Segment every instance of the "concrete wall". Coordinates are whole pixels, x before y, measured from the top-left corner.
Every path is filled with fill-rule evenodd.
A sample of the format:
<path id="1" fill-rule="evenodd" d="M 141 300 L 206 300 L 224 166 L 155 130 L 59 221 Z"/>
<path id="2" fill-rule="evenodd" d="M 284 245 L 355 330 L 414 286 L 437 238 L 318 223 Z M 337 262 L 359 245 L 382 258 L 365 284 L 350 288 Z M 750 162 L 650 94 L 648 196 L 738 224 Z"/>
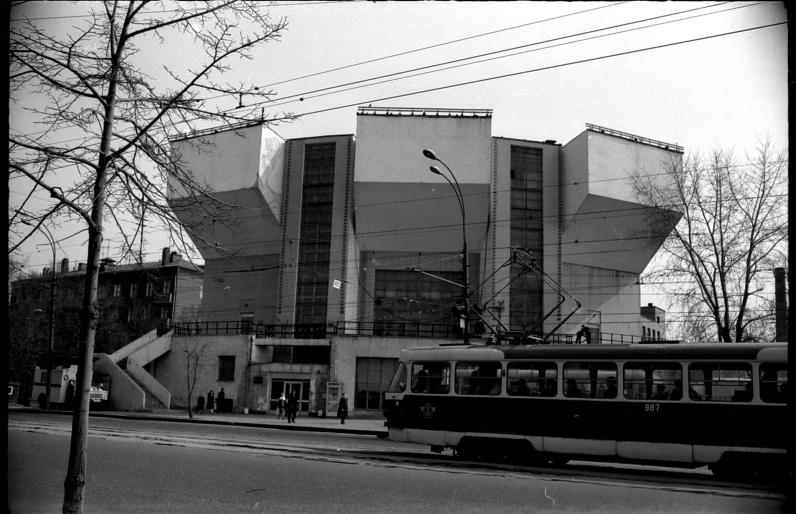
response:
<path id="1" fill-rule="evenodd" d="M 110 355 L 110 357 L 113 362 L 119 362 L 136 352 L 147 347 L 151 342 L 158 338 L 157 329 L 153 329 L 153 330 L 142 336 Z"/>
<path id="2" fill-rule="evenodd" d="M 358 357 L 398 358 L 402 349 L 429 346 L 434 346 L 452 341 L 448 340 L 377 337 L 367 337 L 333 336 L 331 340 L 331 372 L 330 381 L 342 382 L 343 390 L 349 397 L 349 411 L 353 413 L 355 409 L 354 405 L 356 372 L 356 361 Z M 371 415 L 380 416 L 380 412 L 366 412 Z"/>
<path id="3" fill-rule="evenodd" d="M 259 187 L 258 182 L 264 183 L 264 190 L 271 190 L 276 185 L 276 191 L 272 191 L 268 202 L 278 203 L 281 188 L 282 174 L 284 168 L 282 164 L 284 141 L 263 124 L 234 130 L 224 130 L 211 134 L 172 143 L 174 154 L 179 158 L 184 169 L 189 171 L 199 183 L 203 183 L 218 192 Z M 179 197 L 189 196 L 176 180 L 170 178 L 169 183 L 170 196 Z M 272 206 L 278 211 L 281 205 Z"/>
<path id="4" fill-rule="evenodd" d="M 559 332 L 565 334 L 572 334 L 578 331 L 582 323 L 606 333 L 633 335 L 641 334 L 638 324 L 639 314 L 640 288 L 637 275 L 616 270 L 607 269 L 563 263 L 563 287 L 581 302 L 582 306 L 579 312 L 568 321 Z M 572 311 L 569 302 L 562 307 L 564 316 Z"/>
<path id="5" fill-rule="evenodd" d="M 235 258 L 234 265 L 225 259 L 211 259 L 205 261 L 205 271 L 204 290 L 199 321 L 239 321 L 243 300 L 250 306 L 245 308 L 254 311 L 254 320 L 266 323 L 276 323 L 277 292 L 279 280 L 279 254 L 269 255 Z"/>
<path id="6" fill-rule="evenodd" d="M 202 303 L 201 293 L 204 282 L 203 274 L 194 272 L 180 268 L 177 270 L 176 287 L 174 294 L 174 303 L 173 322 L 195 321 L 199 314 Z"/>
<path id="7" fill-rule="evenodd" d="M 194 394 L 201 393 L 205 395 L 212 389 L 217 396 L 221 388 L 225 389 L 226 399 L 234 398 L 233 412 L 242 412 L 249 352 L 251 347 L 251 336 L 218 336 L 178 336 L 172 338 L 172 351 L 164 355 L 156 361 L 155 377 L 171 394 L 172 408 L 187 408 L 187 395 L 188 389 L 185 365 L 186 350 L 205 347 L 205 352 L 200 364 Z M 233 381 L 218 381 L 218 356 L 235 356 L 235 372 Z M 191 399 L 195 405 L 195 396 Z"/>
<path id="8" fill-rule="evenodd" d="M 164 387 L 142 367 L 131 358 L 128 358 L 126 369 L 127 374 L 140 382 L 152 396 L 156 398 L 164 405 L 166 409 L 170 408 L 171 393 Z M 149 409 L 153 407 L 145 404 L 144 408 Z"/>
<path id="9" fill-rule="evenodd" d="M 462 190 L 466 214 L 468 246 L 472 249 L 483 248 L 489 213 L 489 187 L 491 180 L 491 118 L 477 117 L 359 115 L 357 119 L 357 149 L 355 167 L 355 190 L 357 241 L 360 250 L 443 252 L 462 247 L 461 212 L 455 191 L 444 178 L 428 170 L 433 164 L 447 174 L 444 166 L 423 156 L 422 150 L 429 147 L 451 168 Z"/>
<path id="10" fill-rule="evenodd" d="M 148 343 L 144 345 L 140 345 L 136 342 L 136 349 L 128 354 L 129 358 L 133 360 L 141 366 L 145 365 L 171 350 L 171 341 L 173 332 L 171 331 L 155 339 L 150 339 Z"/>
<path id="11" fill-rule="evenodd" d="M 491 117 L 404 116 L 360 115 L 357 118 L 357 132 L 356 183 L 375 182 L 425 184 L 439 184 L 442 179 L 428 171 L 431 165 L 442 167 L 439 163 L 430 160 L 422 155 L 423 148 L 432 149 L 455 173 L 459 184 L 490 184 L 490 160 Z"/>
<path id="12" fill-rule="evenodd" d="M 94 364 L 94 372 L 109 375 L 111 382 L 110 390 L 108 396 L 110 409 L 121 411 L 142 411 L 145 407 L 145 393 L 107 354 L 93 354 L 99 359 Z"/>

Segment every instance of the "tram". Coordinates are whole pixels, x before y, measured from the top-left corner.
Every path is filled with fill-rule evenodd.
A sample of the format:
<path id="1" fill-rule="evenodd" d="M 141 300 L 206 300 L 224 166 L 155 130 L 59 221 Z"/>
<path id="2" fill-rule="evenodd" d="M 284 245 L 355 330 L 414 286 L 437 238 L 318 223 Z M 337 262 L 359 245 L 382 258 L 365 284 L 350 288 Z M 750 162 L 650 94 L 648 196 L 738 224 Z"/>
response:
<path id="1" fill-rule="evenodd" d="M 629 462 L 695 468 L 707 465 L 718 476 L 736 476 L 741 472 L 763 472 L 783 469 L 787 437 L 787 343 L 720 343 L 712 344 L 551 345 L 516 346 L 450 345 L 402 350 L 398 368 L 385 395 L 385 414 L 391 440 L 428 444 L 435 453 L 450 447 L 463 458 L 521 456 L 533 462 L 565 463 L 572 459 Z"/>

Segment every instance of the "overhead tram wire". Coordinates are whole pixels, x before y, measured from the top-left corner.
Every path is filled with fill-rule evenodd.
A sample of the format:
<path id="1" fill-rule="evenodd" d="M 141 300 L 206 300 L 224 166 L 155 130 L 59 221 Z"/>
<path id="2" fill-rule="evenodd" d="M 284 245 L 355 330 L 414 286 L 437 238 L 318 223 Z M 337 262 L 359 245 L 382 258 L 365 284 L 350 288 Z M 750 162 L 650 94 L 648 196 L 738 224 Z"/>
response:
<path id="1" fill-rule="evenodd" d="M 381 77 L 372 78 L 299 94 L 282 97 L 269 105 L 274 107 L 293 103 L 297 100 L 286 100 L 290 98 L 300 97 L 300 101 L 308 100 L 354 90 L 441 72 L 525 54 L 579 43 L 592 40 L 650 28 L 706 16 L 719 14 L 734 10 L 761 4 L 762 2 L 758 3 L 738 6 L 712 13 L 705 13 L 676 20 L 670 20 L 642 27 L 632 28 L 608 34 L 598 35 L 573 41 L 559 43 L 541 48 L 525 50 L 511 54 L 492 57 L 473 62 L 467 62 L 438 69 L 433 69 L 416 73 L 411 72 L 418 70 L 423 70 L 429 67 L 418 68 L 397 73 L 399 74 L 408 73 L 412 74 L 370 83 L 361 84 Z M 466 58 L 437 64 L 432 67 L 443 66 L 463 60 L 475 59 L 482 56 L 473 56 Z M 354 86 L 327 92 L 307 97 L 313 93 L 343 87 L 350 84 L 359 84 Z M 548 40 L 532 44 L 543 44 L 555 40 Z M 499 52 L 511 51 L 513 49 L 506 49 Z M 640 23 L 648 20 L 641 20 L 633 23 Z M 608 27 L 600 30 L 608 30 L 614 27 Z M 389 77 L 395 74 L 390 74 L 382 77 Z M 581 33 L 569 37 L 585 34 Z"/>
<path id="2" fill-rule="evenodd" d="M 296 81 L 338 71 L 343 70 L 414 53 L 470 40 L 503 32 L 556 20 L 585 13 L 620 5 L 629 2 L 623 1 L 607 5 L 545 19 L 518 25 L 462 38 L 419 48 L 385 56 L 344 66 L 276 82 L 262 86 L 264 88 L 268 88 L 273 86 Z"/>
<path id="3" fill-rule="evenodd" d="M 527 47 L 554 41 L 601 31 L 628 25 L 649 21 L 660 18 L 677 15 L 703 9 L 719 6 L 729 2 L 721 3 L 678 12 L 646 19 L 604 28 L 552 39 L 544 41 L 501 50 L 494 52 L 472 56 L 456 60 L 433 65 L 375 77 L 340 85 L 288 96 L 280 98 L 274 103 L 270 100 L 266 100 L 254 103 L 244 107 L 247 109 L 262 107 L 270 103 L 272 107 L 282 105 L 289 103 L 293 103 L 295 100 L 288 101 L 287 99 L 322 91 L 343 87 L 354 84 L 376 80 L 383 78 L 412 72 L 432 67 L 432 68 L 466 60 L 474 59 L 488 55 L 506 52 L 521 48 Z M 728 9 L 713 13 L 707 13 L 699 15 L 671 21 L 628 30 L 581 40 L 569 43 L 565 43 L 536 50 L 515 53 L 508 56 L 499 56 L 491 59 L 487 59 L 473 63 L 467 63 L 438 70 L 433 70 L 423 73 L 383 81 L 372 84 L 368 84 L 339 91 L 335 91 L 311 97 L 316 98 L 350 90 L 391 82 L 430 73 L 452 69 L 459 67 L 486 62 L 500 58 L 509 57 L 532 51 L 538 51 L 580 42 L 601 37 L 606 37 L 631 31 L 644 29 L 664 24 L 672 23 L 698 17 L 719 14 L 732 10 L 759 5 L 761 2 L 753 4 L 748 4 Z M 239 107 L 234 107 L 218 112 L 222 115 L 239 109 Z M 213 97 L 208 97 L 202 100 L 209 100 L 225 96 L 226 95 L 220 95 Z M 63 142 L 77 141 L 84 138 L 73 138 L 75 139 L 60 141 Z M 316 111 L 299 115 L 302 116 L 326 111 Z M 351 104 L 339 108 L 349 107 L 358 104 Z M 357 103 L 371 103 L 373 101 L 363 101 Z M 198 118 L 191 120 L 186 120 L 186 122 L 196 121 Z M 425 91 L 422 91 L 414 94 L 419 94 Z M 456 87 L 455 85 L 445 87 Z M 262 88 L 271 87 L 269 85 Z M 388 97 L 392 99 L 398 97 Z M 503 30 L 511 30 L 510 29 L 501 29 Z M 493 80 L 489 78 L 485 80 Z M 251 121 L 257 121 L 253 119 Z"/>
<path id="4" fill-rule="evenodd" d="M 297 117 L 306 116 L 372 103 L 406 97 L 486 82 L 565 67 L 629 55 L 703 41 L 721 37 L 739 34 L 788 24 L 784 21 L 743 29 L 690 39 L 659 45 L 580 60 L 517 72 L 468 81 L 412 92 L 360 101 L 353 103 L 298 114 Z"/>
<path id="5" fill-rule="evenodd" d="M 289 99 L 363 83 L 434 68 L 495 55 L 562 40 L 646 22 L 723 5 L 729 2 L 700 7 L 620 24 L 549 39 L 489 52 L 424 66 L 336 85 L 287 96 L 281 97 L 277 103 L 271 104 L 275 106 L 282 105 Z M 519 52 L 514 54 L 486 59 L 472 63 L 468 63 L 433 71 L 444 71 L 448 69 L 486 62 L 491 60 L 519 55 L 527 52 Z M 668 23 L 683 21 L 692 17 L 662 23 L 604 35 L 596 37 L 606 37 L 626 32 L 648 28 Z M 747 4 L 715 13 L 706 13 L 695 17 L 719 14 L 731 10 L 750 7 L 758 4 Z M 424 73 L 393 79 L 397 80 L 421 75 Z M 255 106 L 261 106 L 269 102 L 264 101 L 253 104 Z M 588 38 L 565 44 L 572 44 L 595 38 Z M 563 45 L 553 45 L 539 50 L 550 48 Z M 376 83 L 379 84 L 391 82 L 388 80 Z M 367 84 L 359 87 L 367 87 Z M 316 97 L 325 95 L 316 95 Z"/>
<path id="6" fill-rule="evenodd" d="M 555 20 L 619 5 L 629 2 L 624 1 L 605 6 L 602 6 L 564 15 L 497 30 L 429 46 L 394 54 L 333 69 L 315 73 L 262 86 L 263 89 L 281 84 L 345 69 L 409 54 L 421 51 L 464 41 L 511 30 Z M 223 97 L 228 95 L 217 95 L 204 98 L 205 101 Z M 267 102 L 254 103 L 255 106 L 260 106 Z M 222 112 L 228 112 L 238 109 L 233 108 Z M 368 80 L 376 80 L 382 77 L 375 77 Z M 75 141 L 81 138 L 63 141 Z M 173 12 L 171 11 L 158 11 L 161 12 Z M 512 49 L 502 50 L 509 51 Z M 477 56 L 470 58 L 477 58 Z"/>

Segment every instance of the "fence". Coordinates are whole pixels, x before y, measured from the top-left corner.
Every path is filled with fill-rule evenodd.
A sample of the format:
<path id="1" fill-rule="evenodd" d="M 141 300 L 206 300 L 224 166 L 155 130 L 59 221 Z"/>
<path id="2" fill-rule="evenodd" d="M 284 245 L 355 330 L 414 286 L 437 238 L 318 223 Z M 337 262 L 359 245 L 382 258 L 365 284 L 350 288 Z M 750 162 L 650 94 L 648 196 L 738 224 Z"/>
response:
<path id="1" fill-rule="evenodd" d="M 251 321 L 210 321 L 206 322 L 193 322 L 175 323 L 169 326 L 159 326 L 159 333 L 169 329 L 173 330 L 175 336 L 212 335 L 252 335 L 263 338 L 292 339 L 325 339 L 328 333 L 336 333 L 335 325 L 315 324 L 299 324 L 293 325 L 256 323 Z"/>
<path id="2" fill-rule="evenodd" d="M 339 321 L 332 324 L 298 324 L 294 325 L 257 323 L 250 321 L 220 321 L 216 322 L 189 322 L 158 326 L 158 334 L 161 335 L 169 330 L 173 330 L 175 335 L 254 335 L 259 338 L 290 339 L 324 339 L 330 335 L 338 335 L 454 339 L 461 339 L 461 335 L 454 334 L 452 325 L 447 323 L 435 324 L 424 324 L 407 322 L 355 321 Z M 593 331 L 590 338 L 590 344 L 672 343 L 670 341 L 633 335 L 608 333 Z M 533 344 L 545 339 L 543 334 L 533 334 L 529 337 L 521 332 L 510 332 L 501 337 L 502 342 L 509 344 Z M 550 334 L 545 343 L 550 344 L 573 344 L 577 342 L 576 334 Z M 471 341 L 486 341 L 491 334 L 487 333 L 481 336 L 471 336 Z M 580 342 L 584 344 L 588 341 L 583 337 Z"/>

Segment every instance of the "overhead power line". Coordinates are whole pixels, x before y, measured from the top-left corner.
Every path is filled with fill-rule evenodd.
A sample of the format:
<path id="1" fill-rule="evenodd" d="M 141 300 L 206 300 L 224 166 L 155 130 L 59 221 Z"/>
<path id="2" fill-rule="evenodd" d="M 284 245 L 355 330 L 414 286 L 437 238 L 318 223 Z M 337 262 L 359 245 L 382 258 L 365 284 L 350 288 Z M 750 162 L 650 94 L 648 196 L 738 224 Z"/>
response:
<path id="1" fill-rule="evenodd" d="M 411 92 L 360 101 L 353 103 L 302 113 L 296 116 L 307 116 L 341 109 L 417 95 L 502 79 L 533 73 L 582 64 L 629 55 L 703 41 L 726 36 L 739 34 L 783 25 L 787 25 L 787 21 L 780 22 L 706 36 L 659 45 L 629 51 L 621 52 L 585 59 L 506 74 L 494 76 Z"/>

